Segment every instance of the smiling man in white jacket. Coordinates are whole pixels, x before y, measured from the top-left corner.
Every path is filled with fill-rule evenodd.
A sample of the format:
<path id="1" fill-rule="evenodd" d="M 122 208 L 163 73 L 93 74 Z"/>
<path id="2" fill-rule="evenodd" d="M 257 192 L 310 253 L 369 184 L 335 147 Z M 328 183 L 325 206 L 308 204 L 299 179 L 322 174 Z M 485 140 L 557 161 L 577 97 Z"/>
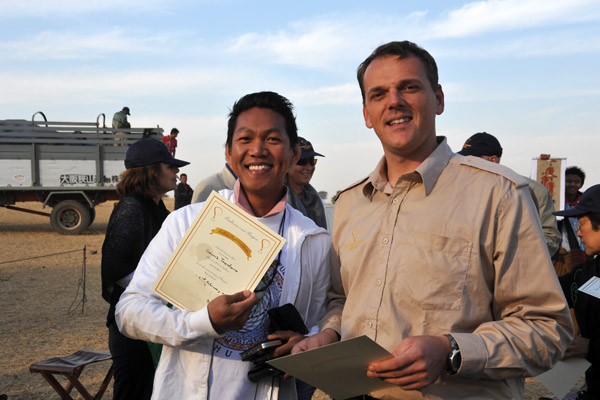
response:
<path id="1" fill-rule="evenodd" d="M 235 103 L 229 117 L 226 153 L 228 163 L 239 177 L 234 189 L 219 192 L 225 197 L 283 236 L 287 241 L 278 257 L 263 278 L 266 289 L 259 300 L 255 293 L 245 292 L 219 296 L 198 312 L 193 312 L 167 307 L 166 302 L 152 291 L 152 286 L 175 248 L 203 206 L 201 202 L 184 207 L 170 214 L 144 254 L 130 284 L 117 305 L 116 318 L 120 331 L 130 337 L 164 344 L 154 382 L 153 399 L 294 399 L 296 395 L 294 380 L 271 375 L 255 383 L 246 378 L 252 363 L 241 361 L 240 353 L 265 340 L 279 338 L 285 343 L 275 350 L 275 356 L 286 355 L 303 336 L 297 332 L 281 331 L 270 334 L 267 310 L 288 303 L 294 304 L 312 335 L 318 331 L 318 322 L 325 312 L 326 292 L 329 286 L 329 257 L 330 241 L 327 232 L 286 203 L 287 193 L 284 184 L 285 172 L 298 160 L 297 131 L 291 103 L 273 91 L 248 94 Z"/>

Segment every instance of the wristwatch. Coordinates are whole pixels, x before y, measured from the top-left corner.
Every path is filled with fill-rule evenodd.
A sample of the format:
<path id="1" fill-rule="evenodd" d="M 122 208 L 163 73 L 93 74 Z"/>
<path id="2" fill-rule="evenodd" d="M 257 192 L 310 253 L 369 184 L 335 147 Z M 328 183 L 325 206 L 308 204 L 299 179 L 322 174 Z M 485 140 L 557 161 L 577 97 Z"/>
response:
<path id="1" fill-rule="evenodd" d="M 448 374 L 452 375 L 456 374 L 460 367 L 462 359 L 459 347 L 456 341 L 453 336 L 449 334 L 444 334 L 449 340 L 451 344 L 451 350 L 447 358 L 446 366 L 446 370 Z"/>

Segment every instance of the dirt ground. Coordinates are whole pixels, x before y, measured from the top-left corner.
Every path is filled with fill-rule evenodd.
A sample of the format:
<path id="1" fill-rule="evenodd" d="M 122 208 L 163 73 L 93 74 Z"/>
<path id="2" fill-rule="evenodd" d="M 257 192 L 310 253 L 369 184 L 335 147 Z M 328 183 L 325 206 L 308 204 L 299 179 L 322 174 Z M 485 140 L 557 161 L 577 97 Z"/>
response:
<path id="1" fill-rule="evenodd" d="M 59 397 L 41 375 L 29 373 L 29 364 L 52 357 L 68 355 L 80 349 L 108 351 L 105 318 L 108 307 L 101 297 L 100 272 L 101 248 L 113 203 L 107 202 L 97 207 L 95 220 L 89 229 L 79 236 L 64 236 L 53 231 L 47 217 L 0 208 L 0 300 L 3 310 L 0 316 L 0 394 L 6 393 L 10 400 L 58 399 Z M 83 372 L 81 380 L 86 388 L 95 392 L 109 367 L 109 362 L 101 362 L 87 367 Z M 526 399 L 536 400 L 540 396 L 550 393 L 534 378 L 526 380 Z M 40 203 L 21 203 L 21 207 L 43 211 Z M 318 391 L 312 399 L 326 400 L 330 398 Z M 110 387 L 103 398 L 108 399 L 113 396 Z M 172 209 L 172 199 L 167 199 L 167 206 Z"/>

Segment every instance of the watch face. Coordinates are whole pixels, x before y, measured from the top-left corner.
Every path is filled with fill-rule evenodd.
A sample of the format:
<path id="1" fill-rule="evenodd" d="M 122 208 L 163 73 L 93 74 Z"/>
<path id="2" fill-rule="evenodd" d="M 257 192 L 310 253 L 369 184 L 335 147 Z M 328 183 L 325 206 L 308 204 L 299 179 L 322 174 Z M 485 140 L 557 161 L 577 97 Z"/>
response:
<path id="1" fill-rule="evenodd" d="M 450 362 L 453 372 L 457 372 L 460 367 L 461 361 L 461 355 L 459 350 L 453 350 L 450 356 Z"/>

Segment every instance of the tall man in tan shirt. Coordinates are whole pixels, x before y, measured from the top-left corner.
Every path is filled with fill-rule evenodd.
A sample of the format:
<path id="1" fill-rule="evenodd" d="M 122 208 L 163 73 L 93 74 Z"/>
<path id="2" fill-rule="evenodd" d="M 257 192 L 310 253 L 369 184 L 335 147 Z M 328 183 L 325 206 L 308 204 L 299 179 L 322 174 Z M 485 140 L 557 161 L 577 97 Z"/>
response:
<path id="1" fill-rule="evenodd" d="M 369 394 L 374 398 L 385 399 L 425 398 L 430 399 L 520 399 L 524 393 L 524 377 L 538 374 L 552 367 L 560 358 L 572 336 L 571 318 L 547 252 L 539 220 L 525 180 L 508 168 L 479 159 L 470 159 L 453 154 L 444 137 L 436 137 L 435 118 L 444 111 L 444 94 L 439 84 L 436 63 L 429 53 L 410 42 L 392 42 L 379 47 L 358 68 L 358 79 L 363 97 L 363 110 L 366 126 L 375 130 L 385 154 L 371 175 L 342 192 L 336 203 L 332 241 L 332 283 L 328 312 L 321 322 L 321 332 L 295 346 L 294 353 L 360 335 L 367 335 L 392 353 L 394 357 L 369 364 L 368 377 L 392 382 L 396 387 Z"/>

